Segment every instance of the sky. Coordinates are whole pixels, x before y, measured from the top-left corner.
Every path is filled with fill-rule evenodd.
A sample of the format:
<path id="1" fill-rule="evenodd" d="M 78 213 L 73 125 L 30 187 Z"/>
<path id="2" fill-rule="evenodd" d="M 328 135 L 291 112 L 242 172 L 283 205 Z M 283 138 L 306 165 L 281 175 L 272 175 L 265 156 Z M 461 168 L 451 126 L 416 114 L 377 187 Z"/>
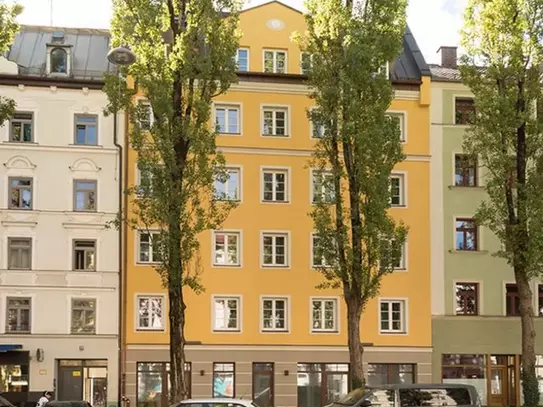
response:
<path id="1" fill-rule="evenodd" d="M 458 46 L 459 38 L 459 31 L 462 25 L 462 14 L 468 0 L 408 0 L 408 23 L 428 63 L 439 63 L 438 48 L 443 45 L 450 46 Z M 111 15 L 111 0 L 17 0 L 18 3 L 23 5 L 25 10 L 19 20 L 21 24 L 38 25 L 51 25 L 51 1 L 53 10 L 52 17 L 52 25 L 64 27 L 108 28 Z M 285 4 L 303 10 L 303 0 L 282 0 Z M 267 2 L 266 0 L 246 0 L 246 8 Z"/>

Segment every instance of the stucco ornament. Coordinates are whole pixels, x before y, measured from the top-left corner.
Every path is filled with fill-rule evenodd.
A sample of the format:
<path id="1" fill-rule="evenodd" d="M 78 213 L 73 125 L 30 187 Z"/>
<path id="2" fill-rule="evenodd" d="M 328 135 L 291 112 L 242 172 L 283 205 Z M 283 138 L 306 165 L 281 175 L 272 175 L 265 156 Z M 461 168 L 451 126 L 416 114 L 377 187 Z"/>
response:
<path id="1" fill-rule="evenodd" d="M 276 19 L 271 19 L 266 22 L 267 27 L 275 31 L 279 31 L 285 28 L 285 24 L 282 20 Z"/>

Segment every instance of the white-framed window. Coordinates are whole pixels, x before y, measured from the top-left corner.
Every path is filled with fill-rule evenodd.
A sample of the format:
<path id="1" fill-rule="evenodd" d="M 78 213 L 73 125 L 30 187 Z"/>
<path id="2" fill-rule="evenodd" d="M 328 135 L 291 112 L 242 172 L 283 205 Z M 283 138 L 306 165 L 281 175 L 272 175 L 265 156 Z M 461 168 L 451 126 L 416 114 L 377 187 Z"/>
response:
<path id="1" fill-rule="evenodd" d="M 265 267 L 287 267 L 289 259 L 288 252 L 289 246 L 288 237 L 288 233 L 262 233 L 262 265 Z"/>
<path id="2" fill-rule="evenodd" d="M 97 301 L 96 299 L 82 298 L 72 298 L 71 305 L 71 334 L 96 334 L 96 315 Z"/>
<path id="3" fill-rule="evenodd" d="M 377 71 L 378 74 L 383 74 L 386 78 L 390 78 L 390 71 L 389 62 L 383 62 L 379 67 Z"/>
<path id="4" fill-rule="evenodd" d="M 315 123 L 313 120 L 310 120 L 310 129 L 311 133 L 310 138 L 313 139 L 317 139 L 315 140 L 321 139 L 324 135 L 326 129 L 324 125 Z"/>
<path id="5" fill-rule="evenodd" d="M 236 62 L 238 71 L 242 72 L 246 72 L 249 71 L 249 49 L 247 48 L 238 48 L 237 52 L 236 53 Z"/>
<path id="6" fill-rule="evenodd" d="M 143 169 L 138 168 L 137 173 L 137 179 L 138 183 L 136 191 L 136 197 L 140 198 L 151 197 L 153 190 L 153 181 L 154 177 L 152 172 L 147 169 L 141 170 Z"/>
<path id="7" fill-rule="evenodd" d="M 392 119 L 397 121 L 400 131 L 400 141 L 405 143 L 406 139 L 405 116 L 405 114 L 400 112 L 399 112 L 388 112 L 387 115 L 392 118 Z"/>
<path id="8" fill-rule="evenodd" d="M 263 58 L 264 60 L 264 72 L 271 73 L 286 73 L 287 57 L 287 52 L 283 50 L 264 50 Z"/>
<path id="9" fill-rule="evenodd" d="M 213 331 L 241 331 L 241 301 L 240 297 L 228 296 L 213 296 Z"/>
<path id="10" fill-rule="evenodd" d="M 241 120 L 240 117 L 240 106 L 233 104 L 219 104 L 215 106 L 215 121 L 217 132 L 221 134 L 241 134 L 240 125 Z"/>
<path id="11" fill-rule="evenodd" d="M 34 116 L 33 112 L 22 112 L 16 111 L 13 115 L 10 120 L 10 130 L 9 141 L 14 142 L 26 143 L 30 143 L 34 141 Z"/>
<path id="12" fill-rule="evenodd" d="M 288 170 L 284 169 L 262 169 L 262 202 L 288 202 L 289 200 L 288 192 L 289 188 Z"/>
<path id="13" fill-rule="evenodd" d="M 288 137 L 288 108 L 284 107 L 263 107 L 262 118 L 263 118 L 262 129 L 262 135 L 270 137 Z"/>
<path id="14" fill-rule="evenodd" d="M 240 266 L 240 232 L 214 231 L 213 234 L 213 248 L 214 246 L 213 264 L 217 266 Z"/>
<path id="15" fill-rule="evenodd" d="M 405 241 L 399 248 L 400 252 L 398 253 L 400 257 L 396 257 L 393 261 L 393 268 L 396 270 L 407 270 L 406 251 L 406 247 L 407 243 Z M 395 254 L 392 250 L 393 250 L 393 246 L 391 241 L 386 241 L 386 239 L 383 243 L 383 250 L 381 255 L 382 257 L 381 262 L 386 261 L 388 265 Z"/>
<path id="16" fill-rule="evenodd" d="M 311 332 L 338 332 L 338 301 L 334 298 L 313 298 L 311 301 Z"/>
<path id="17" fill-rule="evenodd" d="M 164 296 L 144 295 L 139 295 L 137 298 L 137 330 L 165 330 L 164 317 Z"/>
<path id="18" fill-rule="evenodd" d="M 313 64 L 313 55 L 310 53 L 306 52 L 302 52 L 300 55 L 300 64 L 301 74 L 306 75 L 308 75 L 311 71 Z"/>
<path id="19" fill-rule="evenodd" d="M 287 332 L 289 329 L 289 324 L 288 317 L 289 319 L 288 298 L 279 298 L 265 297 L 261 299 L 261 308 L 262 312 L 261 319 L 262 331 L 269 332 Z"/>
<path id="20" fill-rule="evenodd" d="M 331 266 L 327 262 L 320 244 L 320 237 L 315 233 L 311 233 L 311 247 L 312 251 L 311 256 L 311 265 L 313 268 L 318 267 L 327 267 Z"/>
<path id="21" fill-rule="evenodd" d="M 380 333 L 406 333 L 406 300 L 388 300 L 380 299 Z"/>
<path id="22" fill-rule="evenodd" d="M 157 263 L 162 260 L 159 247 L 157 247 L 160 234 L 160 232 L 156 231 L 139 231 L 138 262 L 143 263 Z"/>
<path id="23" fill-rule="evenodd" d="M 312 190 L 311 203 L 323 202 L 328 203 L 334 202 L 335 198 L 335 193 L 334 184 L 333 173 L 329 171 L 325 171 L 311 170 L 312 182 Z"/>
<path id="24" fill-rule="evenodd" d="M 241 172 L 240 168 L 227 168 L 226 173 L 224 178 L 218 179 L 215 180 L 215 199 L 220 200 L 228 200 L 239 201 L 241 197 Z"/>
<path id="25" fill-rule="evenodd" d="M 141 130 L 150 130 L 151 127 L 154 121 L 154 117 L 152 107 L 149 101 L 144 99 L 140 99 L 137 103 L 140 110 L 138 113 L 138 123 Z"/>
<path id="26" fill-rule="evenodd" d="M 405 206 L 405 176 L 402 174 L 391 174 L 390 179 L 390 202 L 392 207 L 400 207 Z"/>
<path id="27" fill-rule="evenodd" d="M 69 54 L 70 48 L 61 46 L 50 46 L 50 49 L 48 50 L 49 64 L 49 74 L 64 75 L 70 74 Z"/>

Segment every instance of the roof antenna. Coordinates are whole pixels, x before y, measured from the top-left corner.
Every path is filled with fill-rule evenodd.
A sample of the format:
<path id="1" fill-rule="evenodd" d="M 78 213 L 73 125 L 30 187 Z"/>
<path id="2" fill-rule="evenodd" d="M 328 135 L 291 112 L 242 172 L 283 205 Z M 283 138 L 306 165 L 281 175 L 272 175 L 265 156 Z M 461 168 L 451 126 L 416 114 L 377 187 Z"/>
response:
<path id="1" fill-rule="evenodd" d="M 49 0 L 50 2 L 50 26 L 53 26 L 53 0 Z"/>

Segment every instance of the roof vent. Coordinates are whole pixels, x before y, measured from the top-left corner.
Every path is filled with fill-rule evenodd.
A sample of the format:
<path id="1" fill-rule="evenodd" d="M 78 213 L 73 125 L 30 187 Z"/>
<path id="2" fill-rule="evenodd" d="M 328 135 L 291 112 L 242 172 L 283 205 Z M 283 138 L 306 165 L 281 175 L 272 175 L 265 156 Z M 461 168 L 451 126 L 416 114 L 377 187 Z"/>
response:
<path id="1" fill-rule="evenodd" d="M 56 31 L 52 33 L 52 42 L 55 43 L 63 43 L 65 38 L 65 36 L 64 32 L 60 31 Z"/>

